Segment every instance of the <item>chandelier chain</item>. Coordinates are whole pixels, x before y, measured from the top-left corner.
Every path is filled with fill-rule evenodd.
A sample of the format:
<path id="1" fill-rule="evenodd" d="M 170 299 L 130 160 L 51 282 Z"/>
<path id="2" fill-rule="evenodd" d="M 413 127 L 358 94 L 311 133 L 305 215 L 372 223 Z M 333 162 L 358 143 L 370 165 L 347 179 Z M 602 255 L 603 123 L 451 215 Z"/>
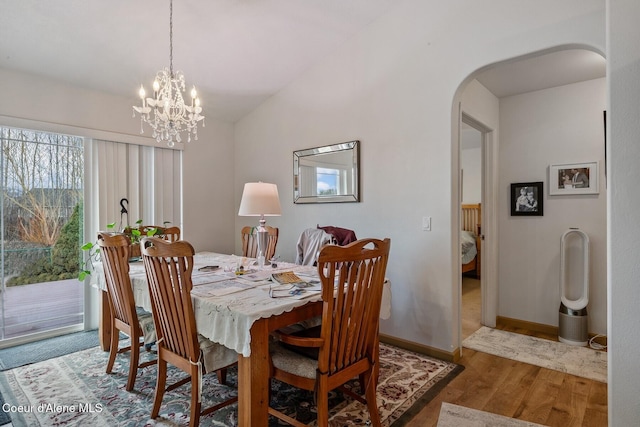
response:
<path id="1" fill-rule="evenodd" d="M 172 19 L 173 11 L 173 0 L 170 0 L 170 28 L 169 33 L 170 43 L 170 74 L 172 78 L 174 77 L 173 66 L 173 23 Z"/>

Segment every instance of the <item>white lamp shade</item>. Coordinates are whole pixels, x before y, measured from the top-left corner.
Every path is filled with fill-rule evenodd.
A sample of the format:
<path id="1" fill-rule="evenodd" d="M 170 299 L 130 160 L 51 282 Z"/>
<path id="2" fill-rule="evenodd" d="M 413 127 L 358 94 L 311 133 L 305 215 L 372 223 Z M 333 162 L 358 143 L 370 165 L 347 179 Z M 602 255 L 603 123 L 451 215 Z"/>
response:
<path id="1" fill-rule="evenodd" d="M 258 182 L 256 183 L 245 183 L 238 215 L 241 216 L 281 216 L 281 209 L 278 192 L 276 184 Z"/>

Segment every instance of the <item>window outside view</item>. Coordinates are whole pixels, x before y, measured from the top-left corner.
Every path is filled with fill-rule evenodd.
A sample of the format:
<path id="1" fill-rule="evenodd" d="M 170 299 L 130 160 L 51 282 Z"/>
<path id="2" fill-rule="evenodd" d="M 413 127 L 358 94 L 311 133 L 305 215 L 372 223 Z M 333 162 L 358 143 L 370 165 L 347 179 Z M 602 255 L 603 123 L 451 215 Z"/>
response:
<path id="1" fill-rule="evenodd" d="M 339 182 L 340 171 L 336 169 L 321 168 L 317 168 L 317 195 L 335 195 L 339 194 Z"/>
<path id="2" fill-rule="evenodd" d="M 0 231 L 2 235 L 0 273 L 0 340 L 12 338 L 82 323 L 84 311 L 84 284 L 77 279 L 81 257 L 82 223 L 82 198 L 84 167 L 82 138 L 50 133 L 0 127 L 0 171 L 2 181 Z"/>

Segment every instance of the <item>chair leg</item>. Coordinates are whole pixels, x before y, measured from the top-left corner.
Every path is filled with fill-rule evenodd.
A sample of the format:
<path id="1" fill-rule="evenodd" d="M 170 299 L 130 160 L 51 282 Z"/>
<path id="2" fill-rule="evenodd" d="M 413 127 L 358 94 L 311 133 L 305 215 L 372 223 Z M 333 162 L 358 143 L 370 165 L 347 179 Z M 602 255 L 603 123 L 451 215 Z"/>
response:
<path id="1" fill-rule="evenodd" d="M 227 369 L 225 368 L 219 369 L 221 370 L 216 371 L 217 378 L 219 383 L 222 384 L 226 384 L 227 374 Z"/>
<path id="2" fill-rule="evenodd" d="M 328 426 L 329 413 L 328 396 L 328 391 L 329 393 L 327 382 L 325 377 L 319 376 L 318 380 L 317 401 L 317 425 L 320 427 L 324 427 Z"/>
<path id="3" fill-rule="evenodd" d="M 364 383 L 363 387 L 366 387 L 365 392 L 368 410 L 369 410 L 370 416 L 371 425 L 375 427 L 380 427 L 381 423 L 377 405 L 376 391 L 377 389 L 377 379 L 376 377 L 377 373 L 373 369 L 364 374 Z"/>
<path id="4" fill-rule="evenodd" d="M 195 427 L 199 426 L 200 410 L 201 403 L 192 404 L 192 405 L 190 413 L 190 421 L 189 426 L 191 427 Z M 193 403 L 193 398 L 192 401 Z"/>
<path id="5" fill-rule="evenodd" d="M 366 378 L 364 374 L 360 374 L 359 376 L 360 394 L 363 395 L 365 394 L 366 380 Z"/>
<path id="6" fill-rule="evenodd" d="M 199 401 L 199 397 L 200 378 L 199 378 L 197 369 L 196 367 L 195 372 L 192 368 L 191 377 L 191 401 L 190 418 L 189 427 L 195 427 L 199 425 L 199 421 L 201 409 L 201 404 Z"/>
<path id="7" fill-rule="evenodd" d="M 130 362 L 128 380 L 126 386 L 126 390 L 129 391 L 133 390 L 137 374 L 140 352 L 140 347 L 133 342 L 134 338 L 132 336 L 132 343 L 130 351 Z"/>
<path id="8" fill-rule="evenodd" d="M 151 418 L 154 419 L 158 416 L 163 397 L 165 391 L 167 370 L 167 362 L 159 358 L 157 364 L 157 378 L 154 402 L 151 414 Z"/>
<path id="9" fill-rule="evenodd" d="M 119 330 L 116 329 L 113 320 L 111 323 L 111 339 L 109 353 L 109 357 L 106 369 L 106 373 L 111 373 L 115 360 L 117 353 L 118 355 L 119 335 Z"/>

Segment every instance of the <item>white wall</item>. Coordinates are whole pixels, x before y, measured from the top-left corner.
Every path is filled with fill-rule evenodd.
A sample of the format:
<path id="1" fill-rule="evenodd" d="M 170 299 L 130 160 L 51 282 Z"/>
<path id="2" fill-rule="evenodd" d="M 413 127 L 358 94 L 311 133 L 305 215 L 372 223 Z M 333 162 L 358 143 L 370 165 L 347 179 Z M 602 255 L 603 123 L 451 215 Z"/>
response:
<path id="1" fill-rule="evenodd" d="M 640 27 L 637 20 L 640 15 L 640 2 L 632 0 L 608 0 L 608 97 L 608 180 L 608 245 L 609 249 L 608 292 L 608 339 L 609 379 L 608 383 L 609 427 L 620 427 L 637 425 L 640 418 L 640 364 L 636 361 L 640 350 L 638 335 L 640 328 L 640 287 L 638 283 L 639 270 L 637 243 L 640 239 L 640 230 L 637 220 L 640 209 L 640 195 L 638 191 L 640 148 L 638 137 L 640 133 L 640 60 Z"/>
<path id="2" fill-rule="evenodd" d="M 590 332 L 606 334 L 606 195 L 604 173 L 604 139 L 603 112 L 606 108 L 606 79 L 598 79 L 500 99 L 500 138 L 499 249 L 499 315 L 558 327 L 560 264 L 560 238 L 568 228 L 576 227 L 590 235 L 590 281 L 588 314 Z M 596 195 L 549 196 L 548 165 L 590 162 L 600 163 L 599 173 L 600 193 Z M 510 216 L 510 183 L 544 181 L 544 216 Z"/>
<path id="3" fill-rule="evenodd" d="M 457 89 L 472 72 L 488 64 L 559 45 L 586 43 L 604 50 L 604 11 L 601 1 L 528 2 L 526 14 L 518 3 L 502 0 L 478 3 L 468 0 L 434 3 L 408 0 L 370 26 L 333 55 L 310 70 L 237 124 L 235 189 L 237 207 L 244 182 L 258 179 L 279 184 L 284 216 L 267 221 L 282 230 L 277 249 L 288 259 L 293 259 L 296 240 L 303 229 L 318 224 L 341 226 L 354 229 L 358 236 L 391 237 L 392 247 L 388 272 L 393 288 L 392 317 L 380 324 L 383 333 L 448 351 L 457 347 L 458 315 L 456 308 L 458 292 L 457 243 L 452 245 L 452 236 L 457 227 L 457 181 L 458 159 L 453 150 L 452 108 Z M 292 151 L 355 139 L 362 141 L 362 202 L 354 204 L 300 206 L 292 203 Z M 421 232 L 421 217 L 432 216 L 432 232 Z M 247 220 L 237 219 L 236 230 Z M 451 31 L 451 22 L 456 22 L 456 31 Z"/>
<path id="4" fill-rule="evenodd" d="M 236 241 L 240 241 L 240 230 L 234 230 L 235 216 L 238 210 L 234 205 L 235 189 L 233 182 L 235 155 L 233 139 L 234 135 L 233 124 L 207 119 L 206 126 L 199 131 L 199 141 L 193 141 L 184 148 L 184 210 L 183 215 L 184 227 L 184 238 L 190 241 L 197 250 L 207 250 L 222 253 L 233 253 Z"/>
<path id="5" fill-rule="evenodd" d="M 43 122 L 53 127 L 58 124 L 78 127 L 83 137 L 90 133 L 108 132 L 114 135 L 120 135 L 123 142 L 152 140 L 140 136 L 140 119 L 132 119 L 132 106 L 136 99 L 127 100 L 109 94 L 83 89 L 66 83 L 43 78 L 39 76 L 16 72 L 0 68 L 0 88 L 2 95 L 0 99 L 0 115 Z"/>

